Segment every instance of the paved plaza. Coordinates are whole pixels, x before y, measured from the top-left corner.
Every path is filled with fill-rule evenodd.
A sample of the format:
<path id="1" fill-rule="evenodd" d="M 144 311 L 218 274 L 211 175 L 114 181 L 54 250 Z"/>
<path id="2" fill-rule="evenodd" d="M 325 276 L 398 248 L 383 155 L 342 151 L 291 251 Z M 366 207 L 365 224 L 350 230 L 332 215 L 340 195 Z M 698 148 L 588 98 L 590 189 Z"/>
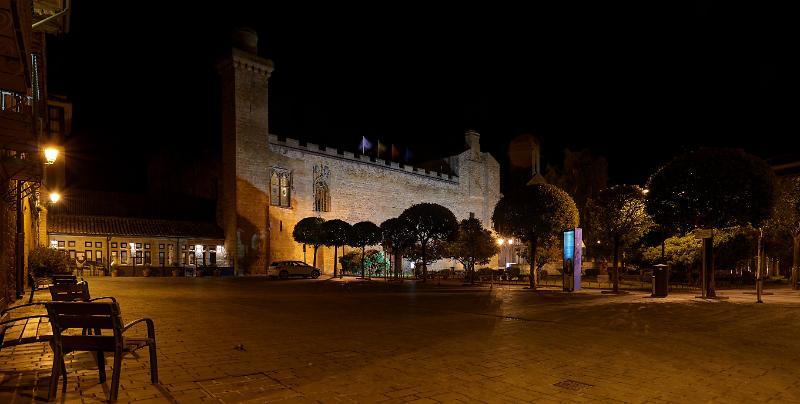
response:
<path id="1" fill-rule="evenodd" d="M 124 360 L 119 401 L 154 402 L 530 402 L 800 402 L 800 294 L 786 289 L 770 290 L 763 305 L 754 304 L 755 297 L 740 290 L 720 291 L 726 300 L 702 301 L 689 292 L 672 294 L 668 299 L 652 299 L 639 292 L 616 296 L 593 290 L 567 295 L 553 291 L 533 292 L 517 287 L 469 287 L 429 284 L 315 280 L 270 281 L 259 278 L 89 278 L 92 296 L 113 295 L 119 300 L 126 321 L 147 315 L 156 321 L 160 385 L 150 385 L 146 350 Z M 0 351 L 0 403 L 44 402 L 52 358 L 50 348 L 40 343 Z M 59 391 L 58 402 L 100 402 L 107 398 L 109 383 L 99 384 L 94 360 L 89 353 L 76 353 L 67 357 L 67 391 Z"/>

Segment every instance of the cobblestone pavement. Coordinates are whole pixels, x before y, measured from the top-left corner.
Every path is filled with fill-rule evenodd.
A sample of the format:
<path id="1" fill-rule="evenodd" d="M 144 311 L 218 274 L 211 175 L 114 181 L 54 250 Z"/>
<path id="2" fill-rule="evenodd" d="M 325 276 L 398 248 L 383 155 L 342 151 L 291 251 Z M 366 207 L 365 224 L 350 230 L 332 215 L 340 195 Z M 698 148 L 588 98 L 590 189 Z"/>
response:
<path id="1" fill-rule="evenodd" d="M 608 296 L 595 290 L 571 294 L 532 292 L 516 287 L 472 287 L 330 281 L 268 281 L 264 279 L 154 278 L 89 278 L 93 296 L 116 295 L 127 321 L 146 315 L 156 320 L 160 385 L 149 385 L 147 352 L 124 359 L 119 401 L 170 402 L 517 402 L 800 402 L 800 294 L 786 289 L 771 290 L 763 305 L 754 304 L 755 297 L 740 290 L 720 292 L 727 300 L 703 301 L 686 292 L 654 300 L 641 293 Z M 32 345 L 0 351 L 0 403 L 43 402 L 46 392 L 52 356 L 46 345 Z M 67 391 L 59 391 L 58 402 L 98 402 L 106 399 L 109 385 L 99 383 L 93 359 L 87 352 L 69 355 Z"/>

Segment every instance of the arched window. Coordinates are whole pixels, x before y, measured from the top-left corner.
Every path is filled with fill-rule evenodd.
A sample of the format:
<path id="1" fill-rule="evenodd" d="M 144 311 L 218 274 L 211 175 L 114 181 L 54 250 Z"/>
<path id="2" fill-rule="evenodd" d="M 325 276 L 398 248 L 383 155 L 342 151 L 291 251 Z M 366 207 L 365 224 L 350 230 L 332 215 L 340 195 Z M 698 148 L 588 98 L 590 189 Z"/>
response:
<path id="1" fill-rule="evenodd" d="M 273 168 L 270 179 L 271 192 L 270 199 L 271 206 L 290 207 L 291 195 L 291 173 L 290 171 L 277 168 Z"/>
<path id="2" fill-rule="evenodd" d="M 328 184 L 330 177 L 330 171 L 327 165 L 318 164 L 314 166 L 313 172 L 314 176 L 313 190 L 314 196 L 314 211 L 319 212 L 330 212 L 330 193 Z"/>
<path id="3" fill-rule="evenodd" d="M 314 185 L 314 210 L 318 212 L 330 212 L 330 198 L 329 189 L 327 185 L 324 181 L 316 181 Z"/>

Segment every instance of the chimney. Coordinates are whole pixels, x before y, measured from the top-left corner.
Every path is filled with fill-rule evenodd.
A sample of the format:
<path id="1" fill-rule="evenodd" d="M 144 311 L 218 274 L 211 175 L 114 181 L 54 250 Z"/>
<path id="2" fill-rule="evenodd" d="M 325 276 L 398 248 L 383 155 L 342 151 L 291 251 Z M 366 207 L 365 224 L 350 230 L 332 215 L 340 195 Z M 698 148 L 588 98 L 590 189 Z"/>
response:
<path id="1" fill-rule="evenodd" d="M 232 37 L 233 45 L 234 47 L 253 54 L 257 54 L 258 50 L 258 35 L 256 31 L 250 28 L 239 28 L 233 32 Z"/>
<path id="2" fill-rule="evenodd" d="M 467 144 L 472 151 L 474 156 L 479 156 L 481 152 L 480 147 L 480 135 L 477 131 L 473 130 L 467 130 L 465 133 L 465 140 Z"/>

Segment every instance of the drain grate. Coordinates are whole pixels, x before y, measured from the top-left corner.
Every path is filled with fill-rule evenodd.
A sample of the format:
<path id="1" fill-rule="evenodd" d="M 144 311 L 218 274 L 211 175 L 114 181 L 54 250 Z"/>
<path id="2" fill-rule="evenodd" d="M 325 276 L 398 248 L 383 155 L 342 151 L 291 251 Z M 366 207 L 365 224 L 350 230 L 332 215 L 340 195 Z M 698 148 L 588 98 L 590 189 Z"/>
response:
<path id="1" fill-rule="evenodd" d="M 568 390 L 575 391 L 580 391 L 587 388 L 593 387 L 593 385 L 569 379 L 565 379 L 552 385 Z"/>

